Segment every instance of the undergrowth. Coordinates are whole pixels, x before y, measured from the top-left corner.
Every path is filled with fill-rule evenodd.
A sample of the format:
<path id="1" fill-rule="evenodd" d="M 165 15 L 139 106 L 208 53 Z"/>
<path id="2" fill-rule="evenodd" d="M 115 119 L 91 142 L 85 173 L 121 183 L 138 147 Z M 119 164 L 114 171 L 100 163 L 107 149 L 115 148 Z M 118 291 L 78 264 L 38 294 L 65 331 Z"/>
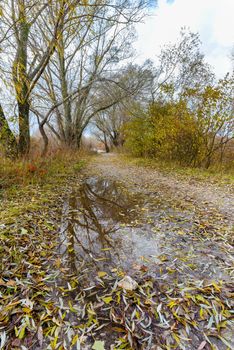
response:
<path id="1" fill-rule="evenodd" d="M 84 165 L 85 154 L 81 152 L 72 152 L 66 151 L 54 153 L 54 154 L 44 158 L 38 157 L 34 157 L 30 159 L 24 159 L 12 160 L 0 157 L 0 198 L 16 193 L 21 189 L 21 190 L 28 186 L 35 185 L 43 186 L 53 182 L 54 180 L 59 181 L 73 172 L 79 171 Z"/>

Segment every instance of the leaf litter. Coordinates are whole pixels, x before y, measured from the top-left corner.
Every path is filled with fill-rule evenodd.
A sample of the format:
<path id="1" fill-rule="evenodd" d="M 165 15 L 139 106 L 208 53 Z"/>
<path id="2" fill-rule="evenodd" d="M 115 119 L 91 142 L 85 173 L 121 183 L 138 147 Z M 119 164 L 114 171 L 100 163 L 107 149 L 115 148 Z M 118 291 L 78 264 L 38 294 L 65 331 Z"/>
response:
<path id="1" fill-rule="evenodd" d="M 165 190 L 145 187 L 141 194 L 135 192 L 129 180 L 129 187 L 98 174 L 84 181 L 82 187 L 78 184 L 69 191 L 64 201 L 61 226 L 59 221 L 61 200 L 54 204 L 53 199 L 44 209 L 28 210 L 15 223 L 10 217 L 1 226 L 0 333 L 0 349 L 7 349 L 152 349 L 211 349 L 220 350 L 233 349 L 234 318 L 233 303 L 234 291 L 230 231 L 224 218 L 214 209 L 207 211 L 188 202 L 182 202 L 168 195 Z M 124 288 L 123 281 L 127 282 L 133 288 Z"/>

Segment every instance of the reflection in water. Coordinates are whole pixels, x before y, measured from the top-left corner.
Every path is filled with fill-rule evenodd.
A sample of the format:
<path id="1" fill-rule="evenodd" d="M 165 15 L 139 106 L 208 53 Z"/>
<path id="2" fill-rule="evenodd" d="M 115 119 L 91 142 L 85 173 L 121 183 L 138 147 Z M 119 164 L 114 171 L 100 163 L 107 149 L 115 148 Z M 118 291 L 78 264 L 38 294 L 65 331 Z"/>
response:
<path id="1" fill-rule="evenodd" d="M 196 221 L 193 216 L 195 215 L 193 211 L 177 207 L 172 203 L 168 203 L 157 195 L 149 196 L 147 199 L 137 194 L 131 194 L 117 182 L 96 177 L 92 177 L 84 182 L 80 189 L 71 194 L 64 205 L 63 221 L 61 231 L 60 253 L 67 270 L 78 274 L 81 269 L 87 271 L 87 283 L 92 282 L 93 277 L 97 275 L 97 271 L 103 271 L 110 272 L 112 268 L 120 267 L 130 274 L 133 268 L 146 264 L 151 274 L 158 277 L 157 269 L 163 261 L 164 272 L 173 271 L 176 264 L 180 279 L 197 276 L 224 278 L 223 272 L 219 268 L 216 262 L 225 259 L 218 245 L 208 241 L 205 246 L 212 245 L 213 255 L 204 254 L 204 237 L 200 241 L 197 231 Z"/>
<path id="2" fill-rule="evenodd" d="M 92 263 L 99 271 L 101 268 L 110 269 L 117 266 L 121 266 L 126 269 L 129 265 L 146 253 L 155 255 L 157 251 L 157 241 L 151 239 L 143 230 L 136 227 L 136 218 L 139 217 L 139 205 L 142 201 L 141 196 L 131 196 L 127 191 L 114 181 L 106 180 L 98 178 L 92 178 L 87 180 L 76 193 L 72 193 L 65 207 L 64 223 L 62 229 L 62 242 L 60 252 L 65 255 L 71 270 L 77 270 L 85 263 Z"/>

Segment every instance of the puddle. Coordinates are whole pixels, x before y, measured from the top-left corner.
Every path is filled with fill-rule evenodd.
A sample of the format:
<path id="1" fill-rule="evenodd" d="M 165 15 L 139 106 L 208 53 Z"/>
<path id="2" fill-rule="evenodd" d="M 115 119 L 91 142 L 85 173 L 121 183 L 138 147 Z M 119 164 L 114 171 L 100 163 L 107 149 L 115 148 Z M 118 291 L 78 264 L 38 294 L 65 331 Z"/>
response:
<path id="1" fill-rule="evenodd" d="M 146 196 L 135 193 L 130 193 L 122 184 L 112 180 L 92 177 L 85 180 L 82 186 L 71 194 L 64 204 L 61 234 L 60 251 L 64 264 L 70 273 L 79 273 L 80 269 L 86 267 L 88 272 L 86 284 L 90 286 L 98 271 L 104 271 L 110 273 L 112 269 L 120 268 L 126 273 L 131 275 L 144 268 L 151 276 L 164 279 L 175 278 L 180 281 L 190 278 L 212 278 L 223 279 L 228 278 L 219 266 L 225 259 L 225 253 L 222 252 L 217 243 L 213 244 L 207 237 L 207 242 L 200 239 L 196 232 L 196 226 L 195 213 L 190 209 L 186 209 L 175 203 L 167 202 L 156 193 Z"/>
<path id="2" fill-rule="evenodd" d="M 127 271 L 131 268 L 133 264 L 142 262 L 143 256 L 147 256 L 159 254 L 159 246 L 157 240 L 153 238 L 151 234 L 144 224 L 139 225 L 139 221 L 142 221 L 143 213 L 140 211 L 144 201 L 142 197 L 138 195 L 132 195 L 122 186 L 116 182 L 97 178 L 91 178 L 86 180 L 79 190 L 80 191 L 71 194 L 64 207 L 64 215 L 65 221 L 62 226 L 60 253 L 63 255 L 69 255 L 70 269 L 79 269 L 81 264 L 91 264 L 95 270 L 106 270 L 110 271 L 113 268 L 119 267 Z"/>

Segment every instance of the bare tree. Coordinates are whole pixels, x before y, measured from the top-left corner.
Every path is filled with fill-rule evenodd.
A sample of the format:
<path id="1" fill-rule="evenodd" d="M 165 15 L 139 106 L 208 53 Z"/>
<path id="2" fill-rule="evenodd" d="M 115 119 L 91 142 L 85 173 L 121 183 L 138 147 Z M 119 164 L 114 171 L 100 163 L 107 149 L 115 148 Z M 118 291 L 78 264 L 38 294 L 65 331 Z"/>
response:
<path id="1" fill-rule="evenodd" d="M 30 127 L 29 118 L 31 99 L 32 93 L 55 50 L 62 31 L 64 21 L 66 21 L 74 10 L 74 6 L 78 5 L 80 1 L 74 0 L 67 0 L 57 1 L 55 6 L 49 1 L 36 2 L 32 0 L 3 0 L 4 7 L 2 19 L 2 26 L 5 30 L 2 40 L 3 51 L 4 57 L 8 57 L 8 61 L 5 65 L 4 73 L 6 73 L 9 83 L 13 87 L 17 108 L 19 135 L 18 150 L 21 155 L 25 155 L 29 151 L 30 143 Z M 54 16 L 54 22 L 50 24 L 50 29 L 47 33 L 46 42 L 46 46 L 40 47 L 40 37 L 38 42 L 41 53 L 40 55 L 36 54 L 31 48 L 30 44 L 38 33 L 45 16 L 45 12 L 53 6 Z"/>
<path id="2" fill-rule="evenodd" d="M 169 44 L 162 48 L 161 52 L 158 58 L 158 64 L 156 68 L 154 68 L 154 82 L 152 86 L 151 96 L 153 101 L 160 99 L 168 99 L 172 100 L 177 99 L 182 95 L 187 88 L 197 88 L 197 86 L 204 87 L 204 85 L 214 82 L 214 75 L 211 71 L 210 67 L 204 59 L 204 56 L 201 52 L 200 47 L 201 43 L 198 34 L 190 32 L 186 28 L 182 28 L 178 41 L 174 44 Z"/>
<path id="3" fill-rule="evenodd" d="M 103 99 L 103 90 L 114 89 L 110 86 L 116 85 L 116 81 L 109 79 L 110 73 L 120 69 L 120 62 L 131 56 L 130 43 L 133 39 L 134 34 L 132 24 L 141 19 L 144 3 L 140 1 L 132 5 L 124 0 L 120 0 L 115 3 L 111 2 L 100 5 L 100 1 L 96 1 L 91 5 L 77 7 L 73 17 L 69 22 L 69 26 L 65 23 L 56 48 L 56 52 L 43 74 L 40 84 L 35 92 L 35 103 L 33 107 L 41 115 L 40 120 L 45 119 L 41 116 L 53 107 L 53 111 L 45 124 L 61 142 L 69 147 L 79 147 L 83 132 L 93 118 L 98 112 L 106 110 L 123 99 L 123 93 L 118 92 L 116 96 L 107 99 Z M 47 29 L 45 25 L 41 27 L 42 36 L 46 35 Z M 49 14 L 53 21 L 53 13 Z M 60 104 L 60 100 L 65 102 Z"/>
<path id="4" fill-rule="evenodd" d="M 109 151 L 111 147 L 117 147 L 122 146 L 124 142 L 123 129 L 124 124 L 129 121 L 136 104 L 140 101 L 144 104 L 148 102 L 149 89 L 151 88 L 153 76 L 152 75 L 151 66 L 150 62 L 146 62 L 141 66 L 133 65 L 131 64 L 126 66 L 115 76 L 107 78 L 110 81 L 115 81 L 115 85 L 108 87 L 108 92 L 104 91 L 103 94 L 106 98 L 118 95 L 118 90 L 121 89 L 122 98 L 114 105 L 110 108 L 95 115 L 93 123 L 95 136 L 104 144 L 107 152 Z"/>

